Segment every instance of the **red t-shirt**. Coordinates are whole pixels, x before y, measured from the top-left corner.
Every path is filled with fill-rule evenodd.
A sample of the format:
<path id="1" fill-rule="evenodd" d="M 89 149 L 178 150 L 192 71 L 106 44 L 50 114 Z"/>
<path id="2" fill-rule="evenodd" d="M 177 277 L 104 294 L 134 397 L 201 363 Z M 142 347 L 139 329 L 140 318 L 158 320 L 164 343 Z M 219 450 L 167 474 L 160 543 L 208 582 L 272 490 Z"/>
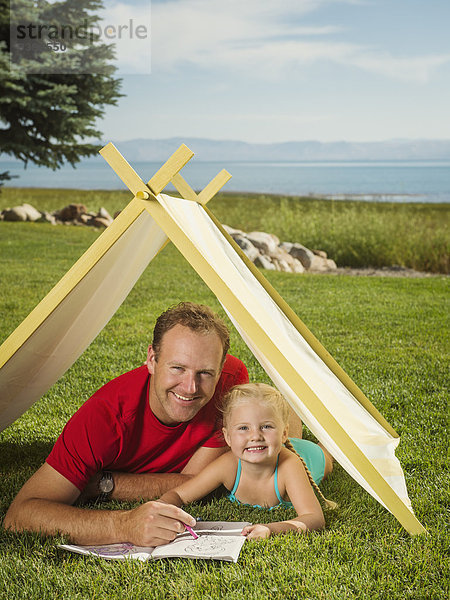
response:
<path id="1" fill-rule="evenodd" d="M 248 373 L 244 363 L 228 354 L 213 397 L 197 414 L 191 421 L 171 427 L 162 424 L 151 411 L 148 400 L 150 375 L 145 365 L 116 378 L 105 385 L 86 401 L 67 423 L 46 461 L 52 467 L 81 490 L 95 473 L 103 469 L 135 473 L 146 473 L 181 472 L 196 450 L 201 446 L 213 448 L 225 446 L 221 433 L 221 419 L 217 406 L 222 397 L 232 386 L 248 382 Z"/>

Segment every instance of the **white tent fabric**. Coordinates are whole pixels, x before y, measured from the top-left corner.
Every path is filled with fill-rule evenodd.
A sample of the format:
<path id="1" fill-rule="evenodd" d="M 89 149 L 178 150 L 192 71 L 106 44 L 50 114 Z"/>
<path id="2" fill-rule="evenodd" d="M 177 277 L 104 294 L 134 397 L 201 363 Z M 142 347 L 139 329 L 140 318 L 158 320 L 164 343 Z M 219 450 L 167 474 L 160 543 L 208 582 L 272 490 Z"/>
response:
<path id="1" fill-rule="evenodd" d="M 64 374 L 95 338 L 118 309 L 144 270 L 166 241 L 167 237 L 147 212 L 143 211 L 140 215 L 78 283 L 64 295 L 63 300 L 47 316 L 36 330 L 5 363 L 0 370 L 0 431 L 9 425 L 20 416 L 36 401 Z M 41 305 L 46 303 L 45 297 Z M 0 351 L 2 357 L 3 346 Z"/>
<path id="2" fill-rule="evenodd" d="M 402 468 L 394 452 L 399 440 L 388 433 L 361 405 L 312 349 L 249 270 L 200 205 L 184 200 L 162 195 L 158 198 L 165 209 L 194 243 L 203 256 L 232 291 L 241 304 L 246 307 L 308 385 L 323 402 L 339 423 L 343 425 L 349 435 L 406 505 L 411 510 Z M 272 357 L 264 354 L 262 348 L 257 348 L 246 331 L 245 324 L 238 323 L 229 306 L 222 301 L 224 307 L 242 337 L 269 376 L 314 434 L 356 481 L 373 496 L 383 504 L 378 496 L 358 470 L 312 414 L 299 395 L 288 386 L 278 371 Z"/>

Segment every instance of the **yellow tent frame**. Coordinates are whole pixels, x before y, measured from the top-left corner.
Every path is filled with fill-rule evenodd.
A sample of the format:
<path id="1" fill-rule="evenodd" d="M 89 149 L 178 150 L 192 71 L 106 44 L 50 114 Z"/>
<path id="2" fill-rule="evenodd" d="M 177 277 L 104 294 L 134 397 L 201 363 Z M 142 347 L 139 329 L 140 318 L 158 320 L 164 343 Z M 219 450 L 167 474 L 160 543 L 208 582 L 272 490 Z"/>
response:
<path id="1" fill-rule="evenodd" d="M 6 427 L 19 416 L 53 384 L 78 357 L 111 317 L 150 260 L 168 241 L 172 241 L 224 306 L 240 332 L 244 332 L 256 349 L 264 349 L 262 353 L 270 358 L 287 389 L 295 391 L 294 398 L 287 398 L 300 417 L 301 407 L 295 398 L 300 397 L 316 420 L 367 484 L 375 497 L 385 506 L 411 534 L 424 533 L 424 529 L 408 505 L 393 488 L 382 473 L 376 460 L 371 460 L 327 407 L 327 403 L 315 392 L 276 344 L 253 312 L 244 306 L 224 277 L 219 274 L 176 217 L 165 205 L 164 197 L 160 193 L 171 181 L 185 201 L 190 200 L 205 220 L 203 234 L 207 237 L 211 235 L 208 226 L 216 231 L 223 242 L 244 266 L 245 277 L 253 277 L 276 306 L 283 318 L 287 320 L 345 389 L 369 415 L 369 419 L 390 439 L 395 440 L 399 436 L 384 418 L 284 301 L 256 267 L 251 263 L 205 205 L 231 176 L 225 171 L 220 172 L 201 193 L 197 194 L 181 176 L 180 171 L 193 156 L 192 152 L 183 144 L 146 185 L 114 146 L 109 144 L 99 152 L 135 196 L 128 205 L 59 282 L 9 337 L 0 348 L 0 429 Z M 96 270 L 104 261 L 119 260 L 121 245 L 132 241 L 125 241 L 133 227 L 140 227 L 140 231 L 147 231 L 150 220 L 154 229 L 150 236 L 156 246 L 136 269 L 137 273 L 107 308 L 106 312 L 74 349 L 71 341 L 78 336 L 68 329 L 55 346 L 51 346 L 53 332 L 59 332 L 65 309 L 64 303 L 69 302 L 72 294 L 76 307 L 81 311 L 95 288 Z M 23 381 L 23 372 L 31 354 L 41 353 L 43 341 L 50 344 L 39 371 L 34 376 L 35 384 L 26 385 Z M 81 282 L 91 280 L 90 287 L 83 291 Z M 66 353 L 63 360 L 58 360 L 59 352 Z M 111 281 L 109 289 L 114 290 L 115 282 Z M 64 350 L 70 345 L 70 353 Z"/>

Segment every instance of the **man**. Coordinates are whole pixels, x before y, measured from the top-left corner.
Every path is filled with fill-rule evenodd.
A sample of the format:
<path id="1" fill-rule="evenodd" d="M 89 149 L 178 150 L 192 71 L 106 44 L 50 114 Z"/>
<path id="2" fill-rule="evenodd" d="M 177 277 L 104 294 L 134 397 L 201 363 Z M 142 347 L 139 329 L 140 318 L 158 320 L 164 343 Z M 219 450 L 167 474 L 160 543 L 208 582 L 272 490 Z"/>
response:
<path id="1" fill-rule="evenodd" d="M 225 442 L 220 435 L 221 424 L 218 406 L 221 397 L 234 385 L 248 381 L 247 369 L 240 360 L 227 354 L 229 346 L 229 333 L 224 323 L 207 307 L 190 303 L 182 303 L 160 315 L 156 323 L 152 343 L 148 349 L 146 365 L 112 380 L 92 396 L 69 421 L 44 464 L 23 486 L 6 514 L 3 527 L 18 531 L 30 530 L 53 534 L 60 532 L 68 535 L 71 541 L 80 544 L 109 543 L 128 541 L 141 546 L 153 546 L 169 542 L 184 529 L 184 524 L 194 525 L 196 520 L 179 508 L 155 501 L 149 501 L 131 510 L 106 510 L 84 509 L 73 505 L 84 491 L 85 496 L 101 494 L 108 498 L 123 500 L 156 498 L 196 473 L 226 450 Z"/>

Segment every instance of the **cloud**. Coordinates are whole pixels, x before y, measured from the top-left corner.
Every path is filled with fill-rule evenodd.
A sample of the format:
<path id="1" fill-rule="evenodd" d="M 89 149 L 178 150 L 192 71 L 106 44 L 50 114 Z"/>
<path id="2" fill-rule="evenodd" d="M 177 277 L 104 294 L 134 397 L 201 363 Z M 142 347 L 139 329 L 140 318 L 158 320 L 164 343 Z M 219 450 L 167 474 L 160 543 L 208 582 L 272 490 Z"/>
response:
<path id="1" fill-rule="evenodd" d="M 357 0 L 285 0 L 281 3 L 269 0 L 189 0 L 173 0 L 166 2 L 152 2 L 152 46 L 154 71 L 159 73 L 180 71 L 188 65 L 205 70 L 223 70 L 253 77 L 267 79 L 281 78 L 287 74 L 300 73 L 306 67 L 321 62 L 348 66 L 396 80 L 419 83 L 427 82 L 435 70 L 450 62 L 450 54 L 422 56 L 395 56 L 384 49 L 348 42 L 340 42 L 336 35 L 343 33 L 342 29 L 330 24 L 310 26 L 305 24 L 305 18 L 331 2 L 356 5 L 365 5 Z"/>
<path id="2" fill-rule="evenodd" d="M 433 73 L 440 67 L 450 63 L 450 54 L 410 57 L 395 57 L 385 52 L 376 53 L 376 51 L 364 50 L 360 53 L 347 57 L 348 63 L 367 71 L 383 75 L 394 79 L 412 82 L 423 83 L 427 83 L 430 79 Z"/>
<path id="3" fill-rule="evenodd" d="M 116 64 L 119 74 L 149 74 L 151 70 L 151 22 L 150 1 L 143 2 L 138 2 L 133 5 L 123 2 L 108 2 L 99 14 L 101 19 L 102 42 L 115 44 Z"/>

